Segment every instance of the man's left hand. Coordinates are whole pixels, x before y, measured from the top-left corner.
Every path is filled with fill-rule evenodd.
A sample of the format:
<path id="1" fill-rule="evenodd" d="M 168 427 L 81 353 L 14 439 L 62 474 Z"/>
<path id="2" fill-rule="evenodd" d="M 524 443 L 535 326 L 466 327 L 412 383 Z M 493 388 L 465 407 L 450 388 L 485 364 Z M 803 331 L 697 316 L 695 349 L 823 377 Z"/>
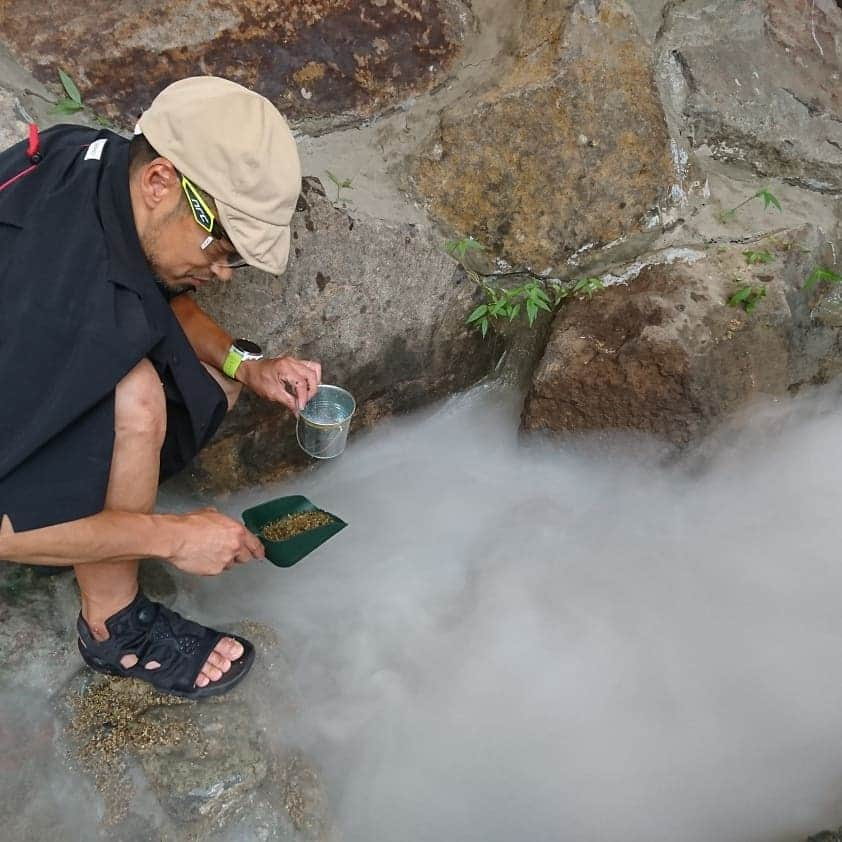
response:
<path id="1" fill-rule="evenodd" d="M 242 362 L 236 372 L 236 379 L 260 397 L 283 404 L 297 417 L 301 408 L 314 396 L 321 381 L 321 364 L 314 361 L 299 360 L 289 356 L 256 360 L 247 360 Z"/>

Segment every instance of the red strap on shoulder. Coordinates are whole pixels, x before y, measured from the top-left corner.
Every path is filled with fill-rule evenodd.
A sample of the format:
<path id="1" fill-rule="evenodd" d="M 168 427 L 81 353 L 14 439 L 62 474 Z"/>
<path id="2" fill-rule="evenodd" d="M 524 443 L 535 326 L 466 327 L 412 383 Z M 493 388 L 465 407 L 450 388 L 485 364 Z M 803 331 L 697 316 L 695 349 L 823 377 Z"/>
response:
<path id="1" fill-rule="evenodd" d="M 29 123 L 29 140 L 27 148 L 27 155 L 31 160 L 38 154 L 40 145 L 39 132 L 37 125 L 34 123 Z M 37 161 L 33 161 L 33 163 L 37 163 Z"/>
<path id="2" fill-rule="evenodd" d="M 40 144 L 37 124 L 31 123 L 29 126 L 29 140 L 27 148 L 27 152 L 31 165 L 15 175 L 0 184 L 0 191 L 2 191 L 17 181 L 36 169 L 37 164 L 41 161 L 43 156 L 39 151 Z"/>

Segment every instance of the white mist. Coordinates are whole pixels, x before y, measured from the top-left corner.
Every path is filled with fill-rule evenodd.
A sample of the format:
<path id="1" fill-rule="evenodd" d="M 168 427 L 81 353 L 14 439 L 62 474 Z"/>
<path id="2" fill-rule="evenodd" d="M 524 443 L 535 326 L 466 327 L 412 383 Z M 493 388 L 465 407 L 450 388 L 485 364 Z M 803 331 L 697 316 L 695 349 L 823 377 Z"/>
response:
<path id="1" fill-rule="evenodd" d="M 649 458 L 645 442 L 631 442 L 600 454 L 549 443 L 518 444 L 516 399 L 500 391 L 479 389 L 431 412 L 387 425 L 354 440 L 341 458 L 280 487 L 259 489 L 223 503 L 231 513 L 278 494 L 301 493 L 350 522 L 350 527 L 294 568 L 284 571 L 259 562 L 214 580 L 189 580 L 205 616 L 254 617 L 279 629 L 305 705 L 299 721 L 283 724 L 321 766 L 345 842 L 573 842 L 718 842 L 793 842 L 842 821 L 842 419 L 829 395 L 765 409 L 706 444 L 706 454 L 667 469 Z"/>

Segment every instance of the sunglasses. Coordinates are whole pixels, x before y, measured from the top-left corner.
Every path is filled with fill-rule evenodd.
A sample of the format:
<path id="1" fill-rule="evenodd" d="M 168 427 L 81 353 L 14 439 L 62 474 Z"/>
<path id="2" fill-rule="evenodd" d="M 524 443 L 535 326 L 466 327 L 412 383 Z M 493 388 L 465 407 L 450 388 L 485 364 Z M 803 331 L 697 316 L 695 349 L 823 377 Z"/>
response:
<path id="1" fill-rule="evenodd" d="M 196 222 L 208 235 L 200 246 L 204 252 L 212 243 L 222 240 L 231 242 L 202 193 L 187 177 L 181 174 L 181 186 L 186 196 L 194 218 Z M 247 267 L 248 263 L 235 250 L 226 253 L 221 260 L 213 262 L 232 269 Z"/>

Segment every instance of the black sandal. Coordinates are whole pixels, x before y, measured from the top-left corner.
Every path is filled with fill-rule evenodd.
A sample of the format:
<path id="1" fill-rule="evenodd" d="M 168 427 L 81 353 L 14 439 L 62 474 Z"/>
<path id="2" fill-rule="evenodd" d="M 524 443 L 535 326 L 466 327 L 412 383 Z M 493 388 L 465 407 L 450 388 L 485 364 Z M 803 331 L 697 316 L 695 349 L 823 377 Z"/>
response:
<path id="1" fill-rule="evenodd" d="M 139 592 L 132 603 L 104 621 L 110 636 L 106 641 L 96 641 L 80 612 L 77 624 L 79 635 L 79 650 L 85 663 L 95 671 L 111 675 L 136 678 L 149 682 L 158 691 L 190 699 L 202 699 L 227 692 L 243 679 L 253 664 L 255 654 L 253 645 L 244 638 L 212 629 L 186 619 L 159 603 L 153 602 Z M 219 641 L 227 636 L 241 643 L 245 652 L 218 681 L 212 681 L 205 687 L 196 686 L 195 681 L 208 657 Z M 119 661 L 127 655 L 135 655 L 139 661 L 132 667 L 123 667 Z M 146 668 L 149 662 L 159 662 L 160 668 Z"/>

